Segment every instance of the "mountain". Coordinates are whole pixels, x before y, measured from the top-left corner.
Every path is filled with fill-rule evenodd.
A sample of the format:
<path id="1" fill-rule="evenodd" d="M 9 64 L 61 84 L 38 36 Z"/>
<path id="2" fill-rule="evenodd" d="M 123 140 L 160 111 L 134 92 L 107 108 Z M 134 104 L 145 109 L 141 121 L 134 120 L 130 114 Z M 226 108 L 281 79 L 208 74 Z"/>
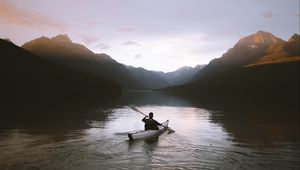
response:
<path id="1" fill-rule="evenodd" d="M 67 34 L 60 34 L 56 36 L 51 38 L 53 41 L 60 43 L 71 44 L 72 42 L 70 38 L 69 38 Z"/>
<path id="2" fill-rule="evenodd" d="M 150 71 L 140 67 L 136 68 L 137 67 L 127 66 L 127 68 L 131 74 L 135 77 L 135 79 L 142 83 L 143 85 L 148 87 L 152 89 L 158 89 L 164 87 L 166 87 L 170 85 L 170 83 L 160 75 L 160 72 L 156 71 Z"/>
<path id="3" fill-rule="evenodd" d="M 296 61 L 300 59 L 299 56 L 300 56 L 299 51 L 299 35 L 297 34 L 295 34 L 291 37 L 290 37 L 288 41 L 283 41 L 279 43 L 274 43 L 270 45 L 269 45 L 265 52 L 266 53 L 255 61 L 255 62 L 248 65 L 246 66 L 251 66 L 256 65 L 277 63 L 293 61 Z"/>
<path id="4" fill-rule="evenodd" d="M 3 39 L 3 40 L 13 43 L 9 38 L 7 38 Z"/>
<path id="5" fill-rule="evenodd" d="M 47 59 L 55 61 L 60 60 L 74 59 L 80 60 L 84 57 L 87 59 L 94 59 L 93 55 L 95 55 L 94 53 L 84 46 L 80 44 L 73 43 L 67 35 L 58 35 L 50 39 L 50 38 L 46 37 L 41 37 L 33 40 L 24 44 L 22 47 L 23 48 L 31 52 Z"/>
<path id="6" fill-rule="evenodd" d="M 252 102 L 255 100 L 262 100 L 265 102 L 276 102 L 281 101 L 294 103 L 299 101 L 299 89 L 300 85 L 299 76 L 300 67 L 299 44 L 299 35 L 295 34 L 287 41 L 282 40 L 269 33 L 260 31 L 255 34 L 245 37 L 238 41 L 238 43 L 219 58 L 213 60 L 196 74 L 192 81 L 183 85 L 170 87 L 164 90 L 174 93 L 188 96 L 209 98 L 213 100 L 232 101 L 231 99 L 236 98 L 239 100 L 244 100 L 248 99 Z"/>
<path id="7" fill-rule="evenodd" d="M 22 47 L 23 48 L 37 55 L 42 57 L 47 60 L 76 70 L 90 73 L 101 76 L 117 83 L 121 85 L 123 89 L 142 89 L 147 88 L 142 85 L 132 76 L 124 65 L 119 63 L 106 54 L 96 54 L 81 44 L 73 43 L 70 38 L 66 35 L 58 35 L 51 38 L 43 37 L 33 40 L 24 44 Z"/>
<path id="8" fill-rule="evenodd" d="M 288 42 L 285 44 L 284 49 L 286 51 L 293 56 L 300 56 L 300 45 L 299 47 L 300 41 L 300 35 L 298 34 L 294 34 L 293 36 L 289 38 Z"/>
<path id="9" fill-rule="evenodd" d="M 117 84 L 100 76 L 97 75 L 79 71 L 74 69 L 65 67 L 47 60 L 41 57 L 31 53 L 5 40 L 0 39 L 0 43 L 1 61 L 0 65 L 1 83 L 1 97 L 13 110 L 19 104 L 25 105 L 29 103 L 44 102 L 48 100 L 52 101 L 63 100 L 78 99 L 83 98 L 87 99 L 96 97 L 97 98 L 107 99 L 120 95 L 121 91 L 121 87 Z"/>
<path id="10" fill-rule="evenodd" d="M 256 65 L 263 64 L 269 64 L 279 62 L 299 60 L 299 56 L 297 52 L 299 48 L 297 50 L 297 42 L 299 45 L 299 35 L 295 34 L 291 40 L 287 42 L 277 37 L 270 33 L 262 31 L 258 31 L 257 33 L 240 39 L 234 47 L 230 49 L 219 58 L 214 59 L 204 68 L 200 72 L 196 74 L 193 80 L 196 80 L 205 77 L 220 73 L 226 71 L 246 66 Z M 286 50 L 286 48 L 294 48 L 290 49 Z"/>
<path id="11" fill-rule="evenodd" d="M 183 67 L 176 70 L 172 72 L 167 72 L 167 73 L 159 71 L 150 71 L 140 67 L 136 68 L 131 66 L 127 66 L 127 67 L 129 71 L 135 78 L 146 86 L 150 87 L 152 89 L 157 89 L 164 88 L 164 87 L 176 85 L 183 84 L 189 81 L 200 69 L 204 67 L 204 65 L 198 65 L 195 67 Z"/>
<path id="12" fill-rule="evenodd" d="M 194 67 L 189 67 L 185 66 L 178 69 L 172 72 L 169 72 L 161 74 L 161 76 L 165 78 L 170 84 L 171 85 L 178 85 L 186 83 L 192 79 L 198 71 L 205 67 L 207 65 L 198 65 Z"/>
<path id="13" fill-rule="evenodd" d="M 270 33 L 261 31 L 258 31 L 257 33 L 246 37 L 239 40 L 237 44 L 220 58 L 213 61 L 215 65 L 216 64 L 231 66 L 238 66 L 255 63 L 259 58 L 267 53 L 268 48 L 275 44 L 282 44 L 285 42 L 284 41 Z"/>

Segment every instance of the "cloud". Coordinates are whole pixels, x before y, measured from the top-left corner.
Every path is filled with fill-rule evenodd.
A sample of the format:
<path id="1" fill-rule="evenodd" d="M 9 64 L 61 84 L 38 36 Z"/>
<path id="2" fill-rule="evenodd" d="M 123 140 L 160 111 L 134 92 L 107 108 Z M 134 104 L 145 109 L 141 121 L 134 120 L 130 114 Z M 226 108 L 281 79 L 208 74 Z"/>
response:
<path id="1" fill-rule="evenodd" d="M 111 46 L 105 43 L 100 43 L 96 45 L 96 47 L 102 49 L 103 50 L 111 48 L 109 47 Z"/>
<path id="2" fill-rule="evenodd" d="M 6 0 L 0 0 L 0 20 L 2 19 L 3 21 L 7 23 L 12 24 L 19 26 L 28 27 L 37 29 L 42 30 L 55 29 L 53 30 L 63 31 L 67 30 L 67 26 L 61 22 L 50 17 L 37 12 L 19 8 L 16 7 L 12 4 Z"/>
<path id="3" fill-rule="evenodd" d="M 127 46 L 136 46 L 140 47 L 141 45 L 139 43 L 132 41 L 126 41 L 122 43 L 122 45 Z"/>
<path id="4" fill-rule="evenodd" d="M 77 34 L 83 42 L 87 45 L 91 44 L 99 40 L 98 39 L 98 38 L 94 36 L 88 35 L 90 34 L 81 33 L 77 33 Z"/>
<path id="5" fill-rule="evenodd" d="M 133 32 L 138 31 L 138 29 L 133 27 L 119 27 L 121 28 L 117 28 L 116 31 L 121 32 Z"/>
<path id="6" fill-rule="evenodd" d="M 277 15 L 271 12 L 266 12 L 261 15 L 263 16 L 261 17 L 270 19 L 276 17 Z"/>
<path id="7" fill-rule="evenodd" d="M 140 54 L 136 54 L 134 57 L 134 59 L 139 59 L 143 56 Z"/>
<path id="8" fill-rule="evenodd" d="M 300 13 L 298 12 L 293 14 L 292 13 L 292 17 L 300 17 Z"/>
<path id="9" fill-rule="evenodd" d="M 89 28 L 94 27 L 100 24 L 101 23 L 103 23 L 99 20 L 92 20 L 85 23 L 85 28 Z"/>

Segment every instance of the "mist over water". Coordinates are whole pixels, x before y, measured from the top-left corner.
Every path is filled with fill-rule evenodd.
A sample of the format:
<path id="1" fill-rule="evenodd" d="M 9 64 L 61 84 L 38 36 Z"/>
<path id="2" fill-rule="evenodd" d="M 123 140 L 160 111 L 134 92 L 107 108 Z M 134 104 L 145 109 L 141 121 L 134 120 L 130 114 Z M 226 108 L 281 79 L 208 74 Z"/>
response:
<path id="1" fill-rule="evenodd" d="M 111 102 L 95 102 L 86 104 L 74 103 L 46 107 L 33 110 L 31 115 L 41 115 L 45 114 L 49 116 L 39 116 L 32 120 L 24 119 L 14 122 L 10 119 L 1 122 L 0 137 L 0 169 L 143 169 L 154 169 L 158 168 L 165 169 L 299 169 L 300 150 L 299 123 L 299 112 L 295 110 L 267 108 L 258 107 L 254 105 L 239 107 L 215 105 L 171 96 L 158 92 L 150 92 L 132 91 L 125 93 L 119 98 Z M 158 139 L 148 140 L 129 141 L 126 132 L 143 129 L 142 115 L 127 107 L 134 104 L 144 113 L 153 112 L 156 120 L 163 123 L 166 119 L 170 120 L 169 126 L 177 132 L 171 134 L 164 132 Z M 30 112 L 30 108 L 23 112 Z"/>

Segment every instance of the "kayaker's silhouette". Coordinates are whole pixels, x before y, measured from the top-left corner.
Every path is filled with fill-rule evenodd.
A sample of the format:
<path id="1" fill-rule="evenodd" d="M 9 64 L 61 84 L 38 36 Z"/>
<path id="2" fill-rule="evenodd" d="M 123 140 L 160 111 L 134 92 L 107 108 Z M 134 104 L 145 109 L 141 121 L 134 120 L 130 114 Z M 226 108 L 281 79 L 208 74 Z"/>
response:
<path id="1" fill-rule="evenodd" d="M 153 113 L 151 112 L 150 111 L 149 116 L 145 116 L 142 120 L 145 124 L 145 130 L 156 130 L 160 129 L 158 127 L 158 125 L 162 125 L 160 123 L 153 119 Z M 147 118 L 148 117 L 150 118 Z"/>

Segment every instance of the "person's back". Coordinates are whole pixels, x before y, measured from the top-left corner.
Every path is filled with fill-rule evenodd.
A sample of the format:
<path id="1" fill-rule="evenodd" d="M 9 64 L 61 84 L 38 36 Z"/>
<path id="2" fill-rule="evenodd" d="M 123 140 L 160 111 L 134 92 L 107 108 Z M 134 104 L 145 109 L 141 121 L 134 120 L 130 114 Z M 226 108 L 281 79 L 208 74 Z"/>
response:
<path id="1" fill-rule="evenodd" d="M 159 123 L 155 120 L 153 118 L 153 113 L 151 112 L 150 111 L 149 116 L 148 120 L 145 116 L 142 120 L 145 124 L 145 130 L 157 130 L 159 129 L 158 126 L 159 125 L 161 124 Z"/>

